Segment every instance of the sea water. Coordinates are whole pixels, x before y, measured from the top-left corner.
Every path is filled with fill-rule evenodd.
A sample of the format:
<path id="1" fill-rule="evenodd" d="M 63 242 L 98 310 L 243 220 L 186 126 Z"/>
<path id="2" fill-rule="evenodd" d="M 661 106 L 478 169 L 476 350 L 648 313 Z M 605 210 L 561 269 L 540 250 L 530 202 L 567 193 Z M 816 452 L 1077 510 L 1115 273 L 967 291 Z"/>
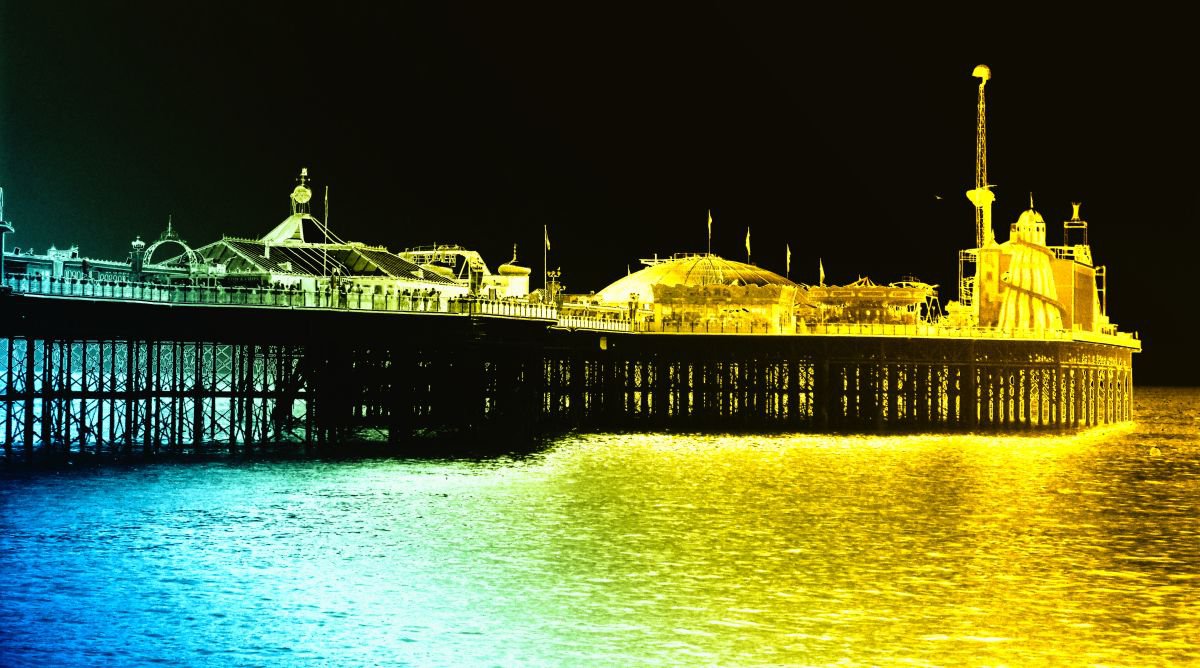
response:
<path id="1" fill-rule="evenodd" d="M 1176 665 L 1200 662 L 1200 389 L 1137 389 L 1137 422 L 1068 436 L 589 435 L 565 438 L 534 454 L 480 459 L 178 463 L 0 476 L 0 666 L 335 666 Z"/>

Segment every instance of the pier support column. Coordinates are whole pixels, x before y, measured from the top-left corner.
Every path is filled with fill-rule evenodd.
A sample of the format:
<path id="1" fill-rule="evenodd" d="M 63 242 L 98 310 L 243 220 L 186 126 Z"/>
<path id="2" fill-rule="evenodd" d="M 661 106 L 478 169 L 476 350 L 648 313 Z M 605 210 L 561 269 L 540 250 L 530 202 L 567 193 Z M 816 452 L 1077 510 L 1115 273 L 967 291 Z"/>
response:
<path id="1" fill-rule="evenodd" d="M 1021 418 L 1024 426 L 1027 430 L 1032 427 L 1031 415 L 1032 391 L 1032 376 L 1034 370 L 1029 367 L 1024 367 L 1019 371 L 1020 377 L 1020 402 L 1022 415 Z"/>
<path id="2" fill-rule="evenodd" d="M 801 420 L 800 391 L 800 367 L 801 361 L 795 358 L 795 353 L 786 361 L 787 385 L 787 400 L 786 418 L 789 424 L 794 426 L 799 425 Z"/>
<path id="3" fill-rule="evenodd" d="M 33 463 L 34 421 L 35 417 L 34 402 L 36 382 L 35 361 L 37 346 L 36 340 L 32 338 L 25 338 L 25 370 L 24 419 L 23 423 L 24 429 L 23 439 L 26 463 Z"/>
<path id="4" fill-rule="evenodd" d="M 1051 393 L 1051 406 L 1053 422 L 1055 428 L 1061 428 L 1063 424 L 1063 398 L 1062 394 L 1063 380 L 1063 369 L 1061 364 L 1057 364 L 1052 371 L 1052 375 L 1053 385 Z"/>
<path id="5" fill-rule="evenodd" d="M 413 409 L 412 402 L 412 379 L 408 368 L 410 363 L 405 355 L 393 350 L 388 370 L 390 383 L 389 391 L 388 442 L 394 445 L 399 445 L 406 441 L 411 433 Z"/>
<path id="6" fill-rule="evenodd" d="M 1074 399 L 1073 406 L 1074 410 L 1070 422 L 1070 426 L 1078 428 L 1084 412 L 1084 369 L 1078 367 L 1074 367 L 1070 370 L 1074 387 Z"/>
<path id="7" fill-rule="evenodd" d="M 897 366 L 894 362 L 886 365 L 885 369 L 886 387 L 885 389 L 886 397 L 883 403 L 886 408 L 886 418 L 889 425 L 896 425 L 900 423 L 899 406 L 898 398 L 899 376 Z"/>
<path id="8" fill-rule="evenodd" d="M 917 375 L 917 425 L 923 427 L 929 426 L 930 420 L 930 409 L 933 404 L 932 397 L 934 388 L 929 379 L 931 366 L 917 363 L 914 367 Z"/>
<path id="9" fill-rule="evenodd" d="M 948 364 L 942 367 L 946 378 L 946 410 L 943 423 L 948 427 L 961 427 L 958 405 L 960 392 L 959 387 L 961 380 L 960 366 Z"/>
<path id="10" fill-rule="evenodd" d="M 671 364 L 660 355 L 656 355 L 649 365 L 653 370 L 652 408 L 651 418 L 654 423 L 660 425 L 667 425 L 671 418 L 670 385 L 671 379 L 670 375 Z"/>
<path id="11" fill-rule="evenodd" d="M 963 425 L 969 429 L 978 427 L 979 401 L 977 394 L 976 379 L 977 369 L 974 361 L 975 357 L 975 342 L 971 341 L 969 348 L 969 360 L 965 367 L 960 367 L 960 373 L 962 377 L 962 388 L 960 405 Z"/>
<path id="12" fill-rule="evenodd" d="M 814 421 L 818 430 L 827 430 L 830 426 L 830 420 L 833 392 L 830 380 L 830 366 L 826 355 L 822 355 L 815 367 L 814 392 Z"/>

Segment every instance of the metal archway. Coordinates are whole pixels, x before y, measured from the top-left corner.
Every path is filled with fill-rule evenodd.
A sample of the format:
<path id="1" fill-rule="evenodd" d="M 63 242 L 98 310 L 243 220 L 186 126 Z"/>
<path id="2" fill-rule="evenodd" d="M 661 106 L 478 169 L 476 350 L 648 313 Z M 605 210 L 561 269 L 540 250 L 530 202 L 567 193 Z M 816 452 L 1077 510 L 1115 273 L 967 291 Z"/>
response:
<path id="1" fill-rule="evenodd" d="M 183 255 L 187 257 L 187 264 L 190 272 L 196 266 L 204 265 L 204 261 L 202 257 L 181 240 L 176 238 L 161 239 L 147 246 L 142 255 L 143 261 L 143 267 L 166 268 L 166 262 L 179 258 L 181 256 L 174 256 L 159 263 L 151 263 L 150 259 L 157 248 L 165 244 L 175 244 L 183 249 Z"/>

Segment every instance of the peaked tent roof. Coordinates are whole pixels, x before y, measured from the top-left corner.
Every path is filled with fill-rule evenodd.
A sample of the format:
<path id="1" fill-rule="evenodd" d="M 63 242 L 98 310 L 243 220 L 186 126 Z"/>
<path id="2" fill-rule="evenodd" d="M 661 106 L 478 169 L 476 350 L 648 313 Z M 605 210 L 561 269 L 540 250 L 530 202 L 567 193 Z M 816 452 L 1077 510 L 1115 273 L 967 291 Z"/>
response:
<path id="1" fill-rule="evenodd" d="M 311 244 L 271 245 L 268 252 L 267 244 L 261 241 L 226 238 L 197 249 L 198 253 L 208 259 L 226 264 L 231 272 L 268 273 L 322 276 L 337 272 L 344 276 L 377 276 L 442 285 L 459 285 L 456 281 L 418 266 L 386 250 L 355 245 L 317 245 Z"/>

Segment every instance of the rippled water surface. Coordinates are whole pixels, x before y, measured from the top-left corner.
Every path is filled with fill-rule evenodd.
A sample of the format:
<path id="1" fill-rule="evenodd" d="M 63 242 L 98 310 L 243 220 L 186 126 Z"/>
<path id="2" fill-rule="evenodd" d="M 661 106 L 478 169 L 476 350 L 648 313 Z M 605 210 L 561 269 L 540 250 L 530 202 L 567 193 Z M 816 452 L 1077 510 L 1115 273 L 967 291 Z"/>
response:
<path id="1" fill-rule="evenodd" d="M 1180 665 L 1200 661 L 1200 391 L 1140 389 L 1137 424 L 1068 437 L 903 436 L 893 437 L 620 435 L 570 437 L 533 456 L 476 461 L 378 460 L 343 463 L 307 462 L 176 464 L 0 477 L 0 665 L 608 666 L 670 665 Z"/>

